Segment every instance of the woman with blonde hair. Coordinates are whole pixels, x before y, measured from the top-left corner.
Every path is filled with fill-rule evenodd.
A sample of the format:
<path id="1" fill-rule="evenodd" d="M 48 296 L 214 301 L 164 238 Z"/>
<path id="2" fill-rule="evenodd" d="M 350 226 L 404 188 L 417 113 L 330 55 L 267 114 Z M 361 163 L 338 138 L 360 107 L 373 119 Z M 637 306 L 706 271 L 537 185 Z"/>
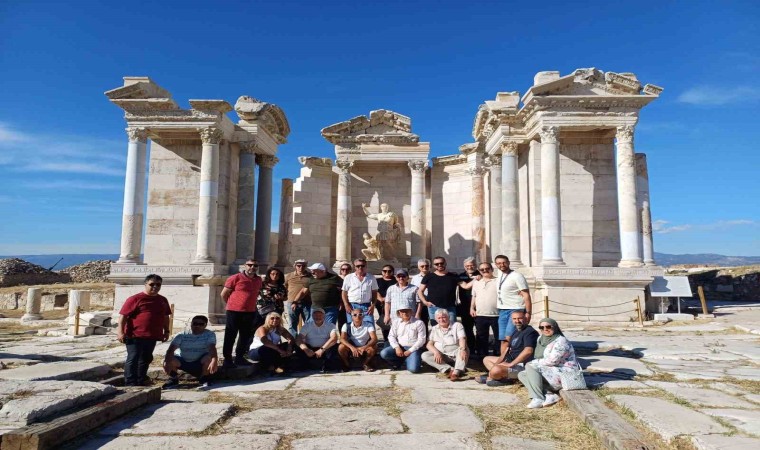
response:
<path id="1" fill-rule="evenodd" d="M 250 349 L 249 356 L 252 360 L 260 362 L 263 367 L 276 373 L 283 373 L 286 369 L 285 364 L 293 353 L 293 343 L 295 340 L 288 330 L 282 324 L 282 318 L 280 314 L 276 312 L 270 312 L 266 317 L 264 324 L 257 329 L 255 333 L 253 342 Z"/>

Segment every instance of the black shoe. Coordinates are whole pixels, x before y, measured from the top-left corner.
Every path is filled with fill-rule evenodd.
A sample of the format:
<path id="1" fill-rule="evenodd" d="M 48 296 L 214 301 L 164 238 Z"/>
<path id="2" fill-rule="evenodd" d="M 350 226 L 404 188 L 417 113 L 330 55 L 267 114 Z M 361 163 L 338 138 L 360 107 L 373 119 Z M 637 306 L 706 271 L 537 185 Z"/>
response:
<path id="1" fill-rule="evenodd" d="M 199 381 L 199 384 L 197 388 L 199 390 L 204 390 L 210 387 L 212 383 L 211 383 L 209 379 L 205 377 L 200 377 L 198 381 Z"/>
<path id="2" fill-rule="evenodd" d="M 163 384 L 162 389 L 163 390 L 167 390 L 174 389 L 179 387 L 179 379 L 177 378 L 170 378 L 167 382 Z"/>
<path id="3" fill-rule="evenodd" d="M 254 364 L 252 363 L 243 357 L 236 357 L 234 361 L 234 364 L 238 366 L 250 366 Z"/>
<path id="4" fill-rule="evenodd" d="M 237 367 L 237 365 L 230 359 L 225 358 L 224 362 L 222 366 L 223 369 L 233 369 Z"/>

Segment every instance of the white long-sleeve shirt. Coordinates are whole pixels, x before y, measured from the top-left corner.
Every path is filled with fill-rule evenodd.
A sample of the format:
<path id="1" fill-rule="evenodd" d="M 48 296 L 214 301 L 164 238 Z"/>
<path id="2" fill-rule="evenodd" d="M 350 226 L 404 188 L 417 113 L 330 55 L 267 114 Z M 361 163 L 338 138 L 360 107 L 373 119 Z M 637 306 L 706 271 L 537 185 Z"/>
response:
<path id="1" fill-rule="evenodd" d="M 389 343 L 393 348 L 406 347 L 408 351 L 413 352 L 423 347 L 426 343 L 426 326 L 424 321 L 412 317 L 407 323 L 401 320 L 397 320 L 393 321 L 388 338 Z"/>

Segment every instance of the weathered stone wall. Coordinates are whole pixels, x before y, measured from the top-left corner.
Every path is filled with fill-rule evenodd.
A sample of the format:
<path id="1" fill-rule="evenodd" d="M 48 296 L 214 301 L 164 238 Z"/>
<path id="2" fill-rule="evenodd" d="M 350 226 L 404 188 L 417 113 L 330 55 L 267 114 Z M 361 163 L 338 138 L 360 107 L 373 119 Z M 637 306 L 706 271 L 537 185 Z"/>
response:
<path id="1" fill-rule="evenodd" d="M 698 286 L 703 286 L 706 300 L 749 301 L 760 301 L 760 266 L 744 266 L 742 267 L 720 268 L 697 273 L 689 273 L 688 278 L 694 297 L 696 299 Z"/>
<path id="2" fill-rule="evenodd" d="M 291 253 L 291 259 L 298 258 L 304 258 L 311 262 L 321 262 L 327 265 L 335 259 L 335 193 L 337 189 L 337 175 L 332 172 L 331 166 L 309 164 L 301 168 L 300 176 L 294 181 L 293 190 L 293 229 Z M 272 240 L 273 244 L 277 242 L 276 238 Z"/>
<path id="3" fill-rule="evenodd" d="M 68 296 L 69 288 L 57 288 L 53 286 L 42 286 L 41 311 L 47 311 L 59 308 L 65 308 L 68 303 Z M 25 309 L 27 297 L 27 286 L 20 286 L 16 289 L 6 290 L 0 294 L 0 309 Z M 114 287 L 89 289 L 85 286 L 79 286 L 78 288 L 90 291 L 90 303 L 91 307 L 96 307 L 105 309 L 114 307 Z"/>
<path id="4" fill-rule="evenodd" d="M 464 259 L 473 256 L 472 215 L 472 177 L 464 171 L 468 168 L 466 163 L 447 165 L 434 163 L 431 169 L 432 227 L 431 257 L 440 256 L 446 257 L 450 271 L 462 268 Z"/>

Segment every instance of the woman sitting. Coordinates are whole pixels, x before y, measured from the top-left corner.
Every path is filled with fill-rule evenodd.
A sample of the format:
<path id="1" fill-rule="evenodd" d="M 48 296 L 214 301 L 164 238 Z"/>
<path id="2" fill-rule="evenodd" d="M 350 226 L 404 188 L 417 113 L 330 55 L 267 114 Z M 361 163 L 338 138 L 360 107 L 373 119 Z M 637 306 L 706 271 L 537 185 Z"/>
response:
<path id="1" fill-rule="evenodd" d="M 519 381 L 527 388 L 532 399 L 527 408 L 539 408 L 552 405 L 558 402 L 560 398 L 556 392 L 562 388 L 560 373 L 575 371 L 578 367 L 573 346 L 563 334 L 555 320 L 548 318 L 544 318 L 539 323 L 539 336 L 534 353 L 534 359 L 525 365 L 525 370 L 517 374 Z"/>
<path id="2" fill-rule="evenodd" d="M 262 367 L 279 374 L 285 372 L 285 364 L 288 359 L 293 353 L 293 346 L 294 338 L 285 327 L 282 326 L 282 319 L 279 313 L 271 312 L 266 316 L 265 323 L 256 330 L 249 354 L 250 359 L 260 362 Z M 287 341 L 283 343 L 283 338 Z"/>

